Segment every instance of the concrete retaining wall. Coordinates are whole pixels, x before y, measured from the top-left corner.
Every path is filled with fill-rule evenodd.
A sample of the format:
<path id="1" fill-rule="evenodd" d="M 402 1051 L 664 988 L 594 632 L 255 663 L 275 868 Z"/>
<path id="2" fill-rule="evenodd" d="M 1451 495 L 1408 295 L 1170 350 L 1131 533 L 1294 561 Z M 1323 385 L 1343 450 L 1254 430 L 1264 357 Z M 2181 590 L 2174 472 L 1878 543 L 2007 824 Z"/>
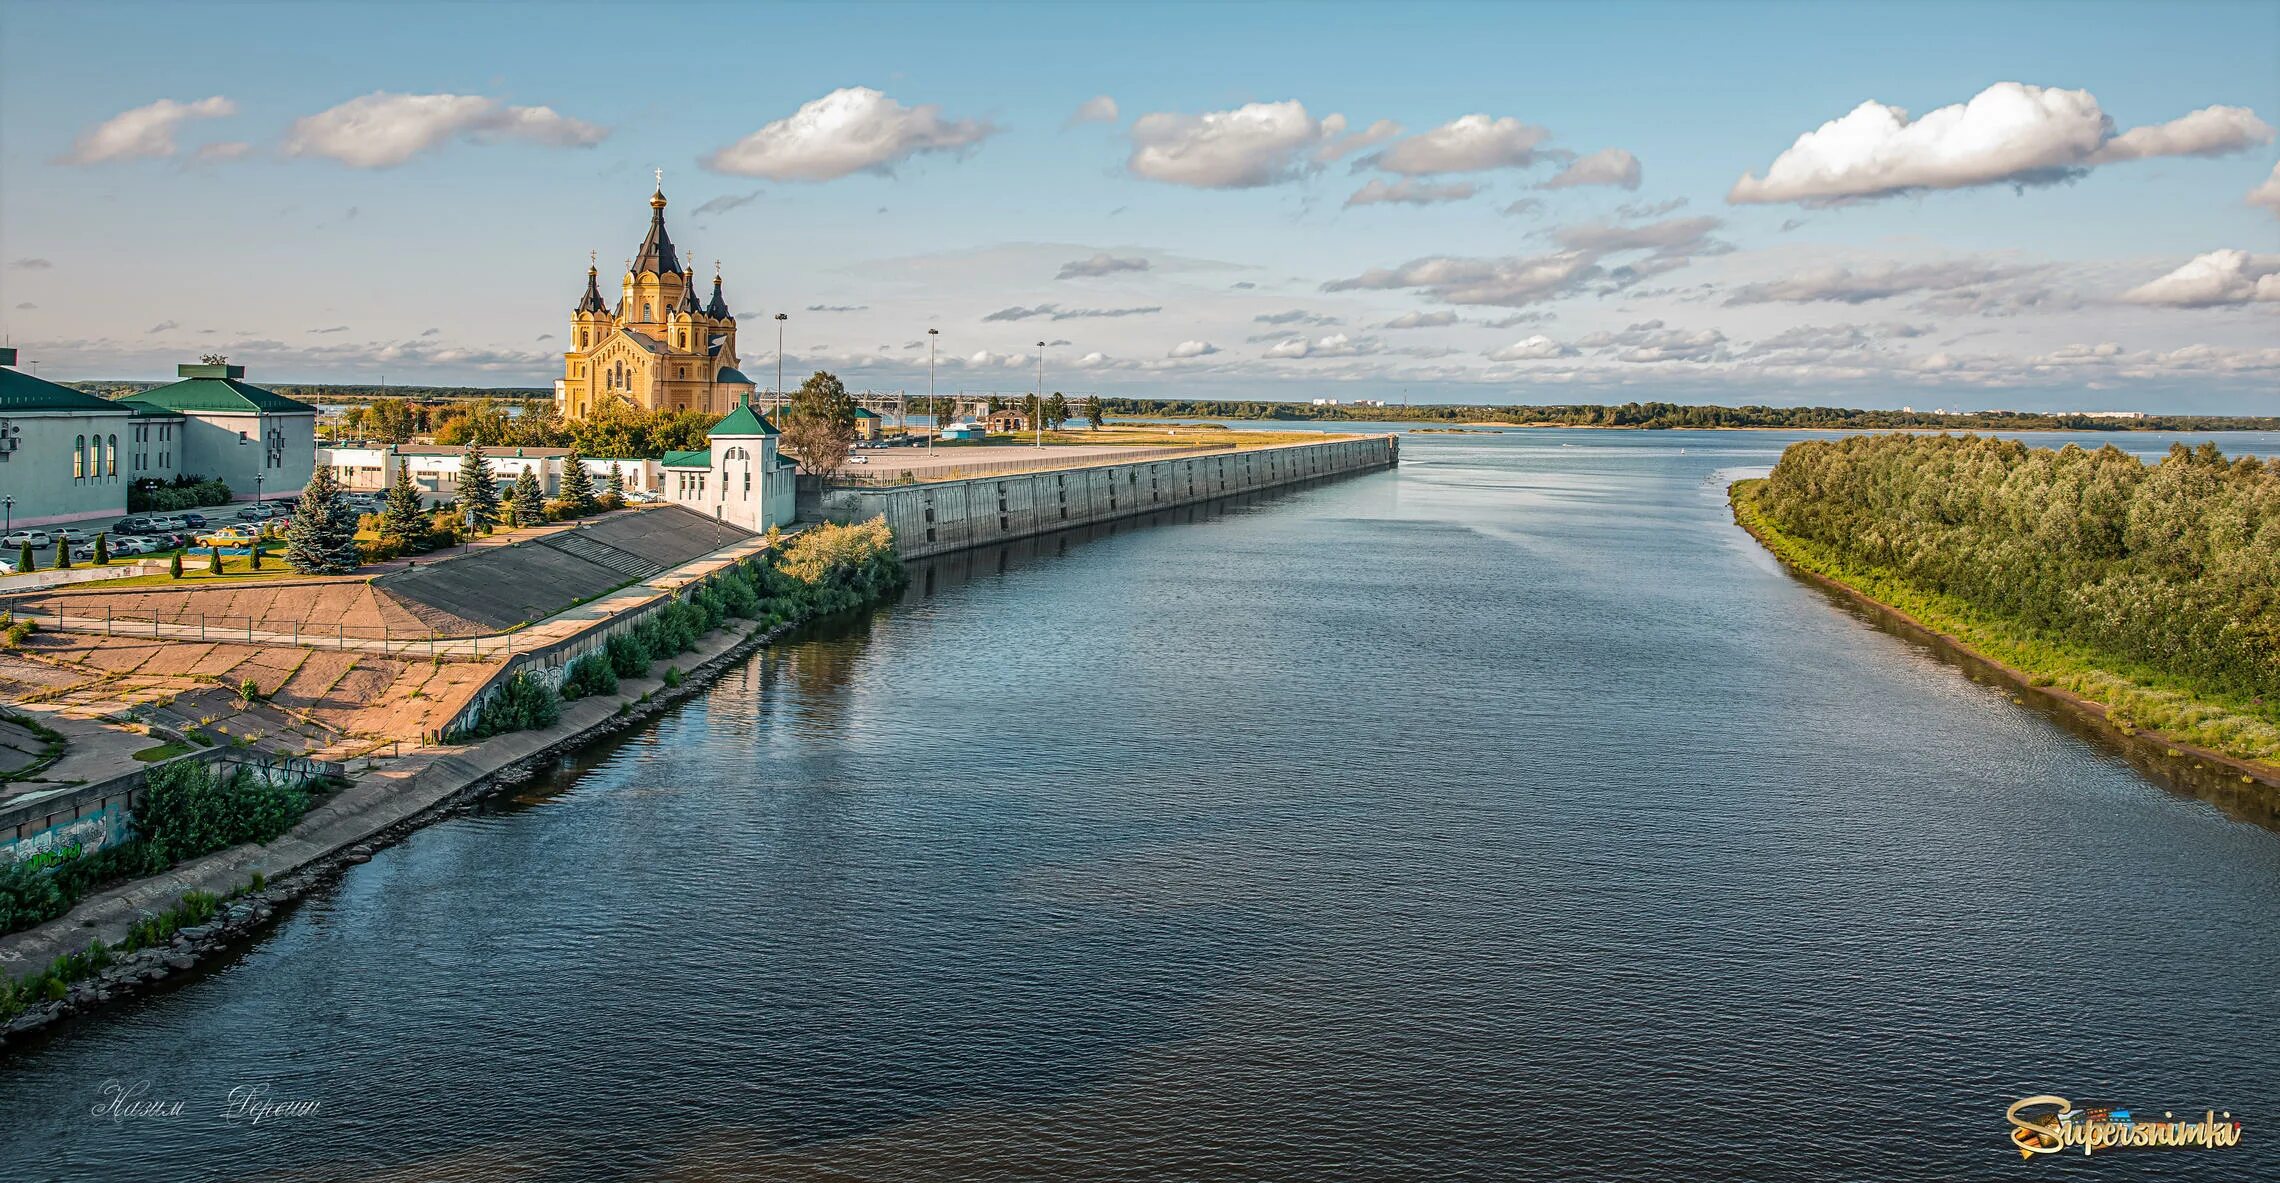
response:
<path id="1" fill-rule="evenodd" d="M 840 488 L 823 493 L 822 517 L 845 524 L 884 515 L 904 558 L 919 558 L 1328 476 L 1386 468 L 1398 463 L 1398 440 L 1392 434 L 1286 445 L 1184 458 L 1167 458 L 883 488 Z"/>
<path id="2" fill-rule="evenodd" d="M 132 837 L 132 814 L 147 784 L 148 769 L 138 769 L 104 781 L 42 792 L 24 793 L 0 805 L 0 862 L 19 861 L 97 851 Z M 222 747 L 186 754 L 153 767 L 185 762 L 247 767 L 265 782 L 300 784 L 328 775 L 341 776 L 346 769 L 336 763 L 243 749 Z"/>

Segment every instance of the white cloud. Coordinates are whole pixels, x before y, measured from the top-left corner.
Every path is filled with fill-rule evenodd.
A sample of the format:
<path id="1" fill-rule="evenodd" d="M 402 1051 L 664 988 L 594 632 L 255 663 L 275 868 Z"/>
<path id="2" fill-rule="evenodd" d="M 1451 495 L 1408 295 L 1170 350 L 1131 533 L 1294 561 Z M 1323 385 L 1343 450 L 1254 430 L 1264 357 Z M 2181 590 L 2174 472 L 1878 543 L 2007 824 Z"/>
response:
<path id="1" fill-rule="evenodd" d="M 560 115 L 547 107 L 511 107 L 485 96 L 372 92 L 292 123 L 282 147 L 286 156 L 311 155 L 331 158 L 356 168 L 384 168 L 402 164 L 413 156 L 463 136 L 474 140 L 518 139 L 549 146 L 586 148 L 599 143 L 610 133 L 604 128 Z"/>
<path id="2" fill-rule="evenodd" d="M 1520 198 L 1502 208 L 1500 212 L 1506 216 L 1531 216 L 1544 210 L 1544 201 L 1536 198 Z"/>
<path id="3" fill-rule="evenodd" d="M 2280 217 L 2280 163 L 2276 163 L 2270 176 L 2247 194 L 2245 198 L 2246 204 L 2263 207 L 2272 211 L 2276 217 Z"/>
<path id="4" fill-rule="evenodd" d="M 1557 359 L 1576 356 L 1579 352 L 1572 347 L 1556 341 L 1539 333 L 1523 339 L 1512 344 L 1489 352 L 1486 356 L 1495 361 L 1508 362 Z"/>
<path id="5" fill-rule="evenodd" d="M 1576 159 L 1555 176 L 1538 186 L 1543 189 L 1556 189 L 1596 185 L 1618 186 L 1627 190 L 1638 190 L 1642 179 L 1641 165 L 1633 154 L 1621 149 L 1609 148 Z"/>
<path id="6" fill-rule="evenodd" d="M 1806 270 L 1780 280 L 1745 285 L 1734 290 L 1725 302 L 1729 305 L 1828 302 L 1856 304 L 1919 292 L 1938 292 L 1983 285 L 2023 275 L 2027 269 L 1966 260 L 1907 265 L 1882 264 L 1859 267 L 1836 265 Z"/>
<path id="7" fill-rule="evenodd" d="M 71 152 L 59 159 L 59 163 L 83 165 L 127 159 L 172 157 L 178 151 L 174 134 L 189 120 L 232 116 L 238 111 L 235 102 L 221 95 L 185 103 L 166 98 L 123 112 L 80 133 Z"/>
<path id="8" fill-rule="evenodd" d="M 1466 200 L 1478 193 L 1478 187 L 1469 182 L 1437 184 L 1405 179 L 1391 184 L 1374 178 L 1349 197 L 1343 205 L 1350 207 L 1378 204 L 1396 204 L 1425 205 Z"/>
<path id="9" fill-rule="evenodd" d="M 1598 332 L 1579 339 L 1578 345 L 1611 353 L 1616 360 L 1628 363 L 1653 363 L 1675 361 L 1698 362 L 1723 359 L 1726 337 L 1716 329 L 1690 331 L 1668 328 L 1660 319 L 1631 325 L 1621 332 Z"/>
<path id="10" fill-rule="evenodd" d="M 1378 326 L 1381 330 L 1402 330 L 1451 326 L 1458 323 L 1457 315 L 1452 311 L 1443 310 L 1432 312 L 1408 312 Z"/>
<path id="11" fill-rule="evenodd" d="M 2164 124 L 2112 135 L 2112 122 L 2089 92 L 2003 82 L 1988 87 L 1967 102 L 1938 108 L 1915 120 L 1903 109 L 1871 101 L 1801 137 L 1775 159 L 1762 178 L 1746 173 L 1727 195 L 1733 203 L 1797 202 L 1819 204 L 1887 196 L 1922 189 L 1950 189 L 1999 184 L 2022 186 L 2066 180 L 2099 163 L 2161 155 L 2215 155 L 2271 141 L 2274 130 L 2243 108 L 2212 107 Z"/>
<path id="12" fill-rule="evenodd" d="M 1396 138 L 1405 129 L 1397 122 L 1387 119 L 1377 120 L 1363 130 L 1349 134 L 1342 134 L 1345 124 L 1344 116 L 1333 114 L 1323 119 L 1326 141 L 1313 156 L 1317 163 L 1330 163 L 1354 152 Z"/>
<path id="13" fill-rule="evenodd" d="M 1113 97 L 1103 94 L 1086 100 L 1078 106 L 1065 123 L 1064 127 L 1069 127 L 1098 122 L 1115 122 L 1120 114 L 1118 105 Z"/>
<path id="14" fill-rule="evenodd" d="M 1162 311 L 1161 306 L 1149 306 L 1114 308 L 1063 308 L 1051 302 L 1032 306 L 1013 306 L 990 313 L 981 319 L 985 322 L 1008 322 L 1039 318 L 1048 318 L 1055 321 L 1079 319 L 1118 318 L 1153 314 Z"/>
<path id="15" fill-rule="evenodd" d="M 1686 266 L 1695 255 L 1724 253 L 1732 248 L 1709 234 L 1722 223 L 1715 217 L 1696 217 L 1632 226 L 1591 225 L 1564 227 L 1552 232 L 1564 250 L 1538 256 L 1491 258 L 1426 257 L 1396 267 L 1370 269 L 1361 275 L 1321 285 L 1324 291 L 1423 289 L 1443 303 L 1518 307 L 1592 289 L 1604 293 L 1624 289 L 1650 276 Z M 1643 259 L 1611 266 L 1601 264 L 1611 256 L 1639 251 L 1649 252 Z"/>
<path id="16" fill-rule="evenodd" d="M 1547 129 L 1511 117 L 1493 118 L 1485 114 L 1470 114 L 1397 143 L 1356 163 L 1356 168 L 1371 167 L 1411 176 L 1482 171 L 1503 168 L 1527 168 L 1542 155 L 1537 148 L 1551 136 Z"/>
<path id="17" fill-rule="evenodd" d="M 2276 132 L 2246 107 L 2211 106 L 2162 124 L 2134 128 L 2107 141 L 2093 156 L 2092 163 L 2174 156 L 2222 156 L 2271 142 Z"/>
<path id="18" fill-rule="evenodd" d="M 999 130 L 986 120 L 944 120 L 937 105 L 907 107 L 870 87 L 837 89 L 702 159 L 702 163 L 713 171 L 785 181 L 827 181 L 863 171 L 886 173 L 917 154 L 968 151 Z"/>
<path id="19" fill-rule="evenodd" d="M 1068 262 L 1061 267 L 1056 278 L 1098 277 L 1120 272 L 1144 272 L 1150 270 L 1150 261 L 1143 257 L 1119 258 L 1100 251 L 1087 259 Z"/>
<path id="20" fill-rule="evenodd" d="M 1274 325 L 1301 324 L 1324 326 L 1335 325 L 1341 323 L 1340 318 L 1331 315 L 1314 313 L 1301 309 L 1293 309 L 1282 312 L 1256 315 L 1253 322 Z"/>
<path id="21" fill-rule="evenodd" d="M 1188 340 L 1180 343 L 1172 348 L 1166 356 L 1173 359 L 1184 359 L 1204 356 L 1220 352 L 1217 346 L 1201 340 Z"/>
<path id="22" fill-rule="evenodd" d="M 1372 338 L 1353 338 L 1344 333 L 1334 333 L 1313 340 L 1297 337 L 1280 342 L 1270 347 L 1263 356 L 1272 359 L 1285 359 L 1356 356 L 1378 352 L 1378 343 Z"/>
<path id="23" fill-rule="evenodd" d="M 2135 303 L 2185 308 L 2194 308 L 2280 301 L 2280 255 L 2254 256 L 2245 251 L 2228 249 L 2205 253 L 2161 277 L 2126 292 L 2122 298 Z"/>
<path id="24" fill-rule="evenodd" d="M 1231 110 L 1192 115 L 1164 112 L 1141 115 L 1129 132 L 1134 147 L 1126 165 L 1133 175 L 1150 180 L 1202 188 L 1249 188 L 1275 184 L 1303 175 L 1377 129 L 1345 137 L 1346 120 L 1336 113 L 1317 120 L 1296 99 L 1273 103 L 1253 103 Z"/>

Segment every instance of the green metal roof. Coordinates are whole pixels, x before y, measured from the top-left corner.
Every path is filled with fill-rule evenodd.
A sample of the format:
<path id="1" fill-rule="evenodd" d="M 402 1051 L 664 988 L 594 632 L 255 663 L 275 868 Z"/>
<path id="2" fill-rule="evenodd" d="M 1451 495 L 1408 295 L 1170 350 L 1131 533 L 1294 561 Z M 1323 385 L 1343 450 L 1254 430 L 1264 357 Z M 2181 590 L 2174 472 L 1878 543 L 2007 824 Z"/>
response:
<path id="1" fill-rule="evenodd" d="M 751 379 L 734 367 L 721 367 L 714 378 L 719 383 L 725 383 L 749 385 L 754 385 Z"/>
<path id="2" fill-rule="evenodd" d="M 855 410 L 854 417 L 858 419 L 875 419 L 880 417 L 866 408 L 859 406 Z"/>
<path id="3" fill-rule="evenodd" d="M 233 378 L 194 377 L 125 398 L 120 401 L 180 412 L 249 413 L 316 413 L 315 407 Z"/>
<path id="4" fill-rule="evenodd" d="M 11 368 L 0 368 L 0 413 L 57 412 L 116 412 L 133 410 L 110 400 L 47 381 Z"/>
<path id="5" fill-rule="evenodd" d="M 754 411 L 747 401 L 740 401 L 738 407 L 713 426 L 707 434 L 712 437 L 765 436 L 780 435 L 779 430 L 763 416 Z"/>
<path id="6" fill-rule="evenodd" d="M 666 451 L 661 462 L 663 467 L 684 468 L 702 468 L 709 469 L 712 456 L 709 450 L 704 451 Z"/>

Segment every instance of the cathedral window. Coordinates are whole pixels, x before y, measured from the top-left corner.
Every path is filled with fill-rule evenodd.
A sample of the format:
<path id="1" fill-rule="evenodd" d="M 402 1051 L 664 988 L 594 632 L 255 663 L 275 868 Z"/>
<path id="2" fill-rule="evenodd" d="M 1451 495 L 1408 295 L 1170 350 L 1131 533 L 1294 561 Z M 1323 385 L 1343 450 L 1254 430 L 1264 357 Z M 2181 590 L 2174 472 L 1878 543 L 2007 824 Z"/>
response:
<path id="1" fill-rule="evenodd" d="M 115 434 L 107 437 L 106 472 L 107 476 L 114 479 L 118 476 L 117 469 L 118 440 Z"/>
<path id="2" fill-rule="evenodd" d="M 642 307 L 643 321 L 646 323 L 651 321 L 652 317 L 652 305 L 646 301 Z"/>
<path id="3" fill-rule="evenodd" d="M 76 438 L 74 449 L 74 480 L 83 480 L 87 474 L 87 449 L 86 436 L 81 435 Z"/>

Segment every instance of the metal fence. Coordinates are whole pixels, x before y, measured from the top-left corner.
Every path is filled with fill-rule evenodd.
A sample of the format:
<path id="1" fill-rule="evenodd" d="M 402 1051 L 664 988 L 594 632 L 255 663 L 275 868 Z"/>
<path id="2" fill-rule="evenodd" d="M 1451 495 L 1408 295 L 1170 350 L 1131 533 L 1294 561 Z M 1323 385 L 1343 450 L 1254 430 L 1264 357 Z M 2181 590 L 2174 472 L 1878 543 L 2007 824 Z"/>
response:
<path id="1" fill-rule="evenodd" d="M 187 614 L 124 615 L 106 607 L 100 614 L 59 612 L 17 606 L 7 610 L 7 620 L 30 622 L 39 629 L 122 638 L 149 638 L 189 642 L 284 645 L 351 650 L 389 656 L 429 656 L 455 660 L 495 660 L 519 651 L 514 634 L 454 638 L 429 631 L 408 632 L 379 625 L 317 624 L 294 621 L 267 623 L 254 617 Z"/>
<path id="2" fill-rule="evenodd" d="M 1222 455 L 1240 450 L 1232 444 L 1201 447 L 1172 446 L 1075 457 L 1042 457 L 1028 460 L 983 462 L 959 466 L 895 469 L 879 450 L 865 453 L 890 471 L 851 473 L 844 468 L 830 479 L 832 485 L 873 487 L 1061 469 L 1070 469 Z"/>

